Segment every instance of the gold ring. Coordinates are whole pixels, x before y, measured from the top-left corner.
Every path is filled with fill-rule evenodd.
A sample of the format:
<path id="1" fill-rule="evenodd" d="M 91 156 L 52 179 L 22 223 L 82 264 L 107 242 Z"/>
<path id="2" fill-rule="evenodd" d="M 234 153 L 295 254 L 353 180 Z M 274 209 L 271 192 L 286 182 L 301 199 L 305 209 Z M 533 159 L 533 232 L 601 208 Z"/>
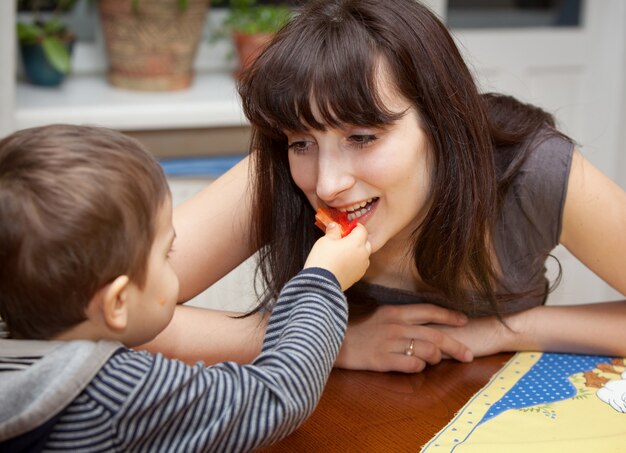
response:
<path id="1" fill-rule="evenodd" d="M 411 339 L 408 349 L 407 347 L 404 352 L 406 356 L 413 356 L 414 354 L 414 339 Z"/>

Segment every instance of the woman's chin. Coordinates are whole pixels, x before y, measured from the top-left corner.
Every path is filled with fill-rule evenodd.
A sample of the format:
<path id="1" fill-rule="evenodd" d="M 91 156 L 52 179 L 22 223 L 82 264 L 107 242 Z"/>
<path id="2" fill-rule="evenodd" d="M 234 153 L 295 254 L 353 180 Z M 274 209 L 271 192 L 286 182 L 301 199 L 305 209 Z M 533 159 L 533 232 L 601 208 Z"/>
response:
<path id="1" fill-rule="evenodd" d="M 386 244 L 387 241 L 379 240 L 379 238 L 374 234 L 370 234 L 368 237 L 371 247 L 371 255 L 373 255 L 382 249 L 383 249 Z"/>

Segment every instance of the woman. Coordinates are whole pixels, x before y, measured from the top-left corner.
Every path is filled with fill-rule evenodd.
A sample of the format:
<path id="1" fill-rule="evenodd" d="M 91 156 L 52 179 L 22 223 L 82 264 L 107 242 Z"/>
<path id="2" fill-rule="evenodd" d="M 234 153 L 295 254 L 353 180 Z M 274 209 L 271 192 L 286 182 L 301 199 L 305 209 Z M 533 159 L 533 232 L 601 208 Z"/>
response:
<path id="1" fill-rule="evenodd" d="M 367 227 L 372 248 L 371 265 L 362 282 L 348 292 L 353 317 L 337 366 L 352 368 L 414 372 L 447 356 L 461 360 L 502 351 L 533 350 L 626 355 L 626 303 L 549 307 L 543 305 L 551 287 L 545 276 L 545 262 L 559 242 L 614 288 L 626 295 L 625 255 L 626 194 L 582 157 L 570 139 L 557 132 L 551 115 L 508 97 L 480 94 L 447 29 L 424 7 L 412 0 L 312 0 L 277 36 L 239 83 L 245 113 L 254 126 L 251 187 L 246 186 L 246 161 L 177 212 L 178 252 L 174 257 L 186 298 L 218 278 L 255 250 L 261 249 L 260 270 L 267 286 L 262 305 L 269 305 L 285 282 L 299 270 L 310 247 L 321 232 L 312 224 L 317 207 L 340 210 Z M 249 354 L 253 353 L 260 314 L 242 320 Z M 208 241 L 220 242 L 223 262 L 217 267 L 218 256 L 200 256 L 215 246 Z M 218 216 L 225 224 L 213 230 L 212 223 Z M 246 226 L 251 215 L 254 228 Z M 222 325 L 223 332 L 236 332 Z"/>

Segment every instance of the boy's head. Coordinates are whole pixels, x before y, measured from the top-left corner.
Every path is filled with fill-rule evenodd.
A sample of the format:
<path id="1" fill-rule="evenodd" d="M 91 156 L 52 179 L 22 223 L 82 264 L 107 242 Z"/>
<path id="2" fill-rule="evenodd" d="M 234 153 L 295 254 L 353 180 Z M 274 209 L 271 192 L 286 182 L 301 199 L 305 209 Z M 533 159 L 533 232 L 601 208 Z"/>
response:
<path id="1" fill-rule="evenodd" d="M 54 125 L 19 131 L 0 141 L 0 315 L 7 324 L 11 338 L 47 339 L 55 337 L 83 323 L 91 317 L 115 329 L 127 330 L 128 317 L 127 294 L 135 300 L 140 295 L 156 296 L 154 310 L 164 309 L 178 290 L 178 282 L 166 259 L 174 235 L 171 220 L 171 198 L 167 182 L 159 163 L 136 141 L 120 133 L 103 128 L 63 125 Z M 95 300 L 98 305 L 108 303 L 107 311 L 87 310 Z M 125 320 L 114 319 L 120 307 L 125 309 Z M 147 323 L 152 314 L 145 313 Z M 140 314 L 133 308 L 135 318 Z"/>

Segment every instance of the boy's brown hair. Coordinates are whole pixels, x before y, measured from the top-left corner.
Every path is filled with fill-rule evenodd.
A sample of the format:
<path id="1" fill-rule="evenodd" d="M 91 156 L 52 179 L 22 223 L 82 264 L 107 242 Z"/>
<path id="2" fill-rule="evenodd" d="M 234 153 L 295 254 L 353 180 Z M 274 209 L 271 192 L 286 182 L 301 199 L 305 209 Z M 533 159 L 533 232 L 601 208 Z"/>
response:
<path id="1" fill-rule="evenodd" d="M 117 132 L 103 128 L 65 125 L 54 125 L 19 131 L 0 141 L 0 316 L 6 322 L 11 338 L 48 339 L 83 321 L 88 303 L 98 290 L 120 275 L 128 275 L 133 282 L 141 286 L 145 283 L 148 258 L 155 236 L 156 218 L 170 192 L 163 170 L 155 158 L 137 141 Z"/>

